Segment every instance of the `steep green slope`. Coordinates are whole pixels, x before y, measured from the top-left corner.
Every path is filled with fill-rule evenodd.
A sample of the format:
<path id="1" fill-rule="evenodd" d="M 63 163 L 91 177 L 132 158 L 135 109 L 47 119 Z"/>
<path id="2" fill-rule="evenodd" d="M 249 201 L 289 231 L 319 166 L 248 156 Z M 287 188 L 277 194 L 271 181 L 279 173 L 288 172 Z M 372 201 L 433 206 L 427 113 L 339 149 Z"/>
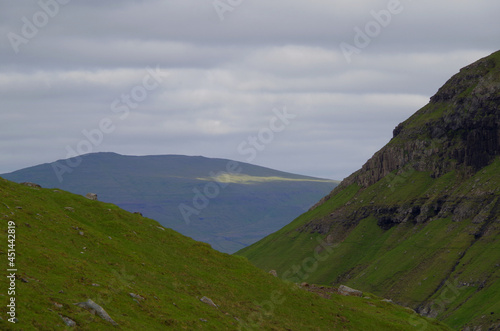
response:
<path id="1" fill-rule="evenodd" d="M 254 267 L 244 258 L 227 255 L 161 226 L 155 221 L 124 211 L 114 205 L 91 200 L 59 190 L 35 188 L 19 185 L 0 178 L 0 217 L 2 221 L 0 240 L 4 243 L 0 251 L 4 267 L 0 285 L 3 290 L 0 294 L 0 330 L 58 330 L 69 329 L 63 319 L 74 321 L 78 330 L 104 330 L 117 328 L 108 321 L 75 304 L 91 300 L 100 305 L 120 328 L 126 330 L 238 330 L 297 330 L 414 330 L 415 326 L 426 326 L 430 330 L 444 330 L 448 329 L 407 310 L 373 297 L 369 299 L 333 295 L 331 299 L 326 299 L 270 275 Z M 15 259 L 7 260 L 8 228 L 15 229 Z M 11 297 L 15 298 L 16 324 L 9 322 L 8 307 Z M 8 263 L 15 263 L 8 268 L 17 268 L 14 286 L 6 276 Z M 218 307 L 202 302 L 202 297 L 209 297 Z M 14 293 L 8 291 L 9 286 L 15 288 Z"/>
<path id="2" fill-rule="evenodd" d="M 455 328 L 467 326 L 500 327 L 500 56 L 498 52 L 463 69 L 443 86 L 427 105 L 394 130 L 394 138 L 378 152 L 358 171 L 343 181 L 336 189 L 313 208 L 282 229 L 238 253 L 263 269 L 275 269 L 287 278 L 305 280 L 309 282 L 334 285 L 342 283 L 386 297 L 413 308 L 422 314 L 439 318 Z M 323 239 L 327 244 L 317 246 Z"/>
<path id="3" fill-rule="evenodd" d="M 6 179 L 18 182 L 35 182 L 44 187 L 57 187 L 77 194 L 98 193 L 99 200 L 112 203 L 132 212 L 140 212 L 145 216 L 155 219 L 165 226 L 197 240 L 209 243 L 214 248 L 221 251 L 231 253 L 252 243 L 277 230 L 305 211 L 334 188 L 337 182 L 292 174 L 244 163 L 221 159 L 176 155 L 136 156 L 126 156 L 113 153 L 93 153 L 74 158 L 36 166 L 1 175 Z"/>

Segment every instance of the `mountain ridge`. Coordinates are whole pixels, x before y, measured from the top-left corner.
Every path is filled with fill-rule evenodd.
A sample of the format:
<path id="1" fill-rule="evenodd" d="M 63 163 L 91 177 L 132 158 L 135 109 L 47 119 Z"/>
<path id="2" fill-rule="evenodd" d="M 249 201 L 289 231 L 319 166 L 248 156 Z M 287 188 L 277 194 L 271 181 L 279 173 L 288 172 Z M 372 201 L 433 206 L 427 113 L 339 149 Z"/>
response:
<path id="1" fill-rule="evenodd" d="M 500 307 L 494 301 L 500 301 L 500 289 L 496 281 L 500 278 L 499 264 L 488 264 L 489 260 L 500 261 L 500 157 L 500 51 L 464 68 L 444 84 L 425 106 L 395 128 L 391 141 L 310 210 L 277 232 L 238 252 L 261 268 L 283 271 L 290 265 L 300 265 L 314 250 L 313 239 L 324 240 L 335 248 L 335 253 L 307 276 L 308 281 L 332 285 L 342 283 L 388 297 L 423 314 L 441 319 L 453 327 L 500 327 Z"/>
<path id="2" fill-rule="evenodd" d="M 424 107 L 394 129 L 392 140 L 364 164 L 362 168 L 343 180 L 338 190 L 355 182 L 364 187 L 371 185 L 384 177 L 394 170 L 398 170 L 412 162 L 416 171 L 432 171 L 435 177 L 452 170 L 460 170 L 471 173 L 466 167 L 472 167 L 475 171 L 485 166 L 500 153 L 498 130 L 498 104 L 500 100 L 498 93 L 498 66 L 500 66 L 500 52 L 496 52 L 491 55 L 463 68 L 455 75 L 446 82 L 430 100 L 429 104 Z M 428 162 L 413 162 L 425 159 L 432 161 L 432 156 L 444 152 L 448 154 L 438 155 L 441 159 L 446 158 L 457 160 L 455 164 L 440 164 Z M 458 135 L 458 143 L 445 135 L 451 131 Z M 426 140 L 421 137 L 433 139 L 433 144 Z M 462 136 L 461 130 L 466 130 L 467 136 Z M 479 125 L 483 130 L 475 130 Z M 409 141 L 404 145 L 401 140 Z M 466 99 L 466 93 L 472 94 Z M 424 120 L 425 126 L 419 126 Z"/>

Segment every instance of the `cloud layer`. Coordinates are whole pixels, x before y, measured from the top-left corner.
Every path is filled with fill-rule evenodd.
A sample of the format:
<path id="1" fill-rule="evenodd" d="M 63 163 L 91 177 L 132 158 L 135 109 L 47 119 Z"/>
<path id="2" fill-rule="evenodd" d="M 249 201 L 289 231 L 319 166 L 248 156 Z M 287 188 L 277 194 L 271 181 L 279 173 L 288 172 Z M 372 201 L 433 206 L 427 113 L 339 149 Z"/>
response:
<path id="1" fill-rule="evenodd" d="M 341 180 L 357 169 L 391 138 L 393 128 L 425 104 L 443 83 L 462 67 L 498 49 L 500 3 L 487 0 L 471 1 L 444 0 L 439 2 L 402 0 L 376 1 L 252 1 L 134 0 L 120 1 L 20 0 L 0 3 L 0 101 L 0 173 L 67 157 L 71 151 L 85 150 L 81 141 L 90 141 L 91 152 L 110 151 L 131 155 L 165 154 L 200 155 L 250 161 L 237 147 L 267 129 L 277 109 L 297 116 L 260 149 L 250 162 L 286 171 Z M 92 137 L 103 121 L 114 129 Z M 350 45 L 350 54 L 340 45 Z"/>

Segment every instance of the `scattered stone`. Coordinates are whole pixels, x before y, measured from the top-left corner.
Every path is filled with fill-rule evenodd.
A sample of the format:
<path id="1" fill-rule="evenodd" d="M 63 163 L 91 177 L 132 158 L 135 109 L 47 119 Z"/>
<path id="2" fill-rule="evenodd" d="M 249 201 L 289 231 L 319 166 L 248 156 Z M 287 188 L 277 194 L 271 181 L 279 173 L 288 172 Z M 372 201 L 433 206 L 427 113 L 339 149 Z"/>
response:
<path id="1" fill-rule="evenodd" d="M 25 225 L 26 227 L 31 228 L 31 225 L 29 223 L 25 223 Z"/>
<path id="2" fill-rule="evenodd" d="M 204 322 L 208 322 L 208 320 L 201 318 L 200 317 L 200 321 L 206 323 Z"/>
<path id="3" fill-rule="evenodd" d="M 157 225 L 158 228 L 164 231 L 165 231 L 165 228 L 158 226 Z"/>
<path id="4" fill-rule="evenodd" d="M 87 193 L 85 197 L 91 200 L 97 201 L 98 199 L 97 194 L 93 193 Z"/>
<path id="5" fill-rule="evenodd" d="M 108 314 L 103 308 L 90 299 L 89 298 L 86 302 L 76 303 L 75 305 L 88 310 L 95 314 L 96 314 L 104 320 L 116 326 L 118 325 Z"/>
<path id="6" fill-rule="evenodd" d="M 64 207 L 65 210 L 69 211 L 74 212 L 74 208 L 70 207 Z"/>
<path id="7" fill-rule="evenodd" d="M 69 318 L 65 316 L 60 315 L 60 316 L 66 325 L 70 327 L 75 327 L 77 325 L 76 322 Z"/>
<path id="8" fill-rule="evenodd" d="M 362 297 L 363 295 L 363 293 L 361 291 L 353 289 L 344 285 L 340 285 L 338 290 L 339 294 L 343 295 L 344 296 L 353 296 Z"/>
<path id="9" fill-rule="evenodd" d="M 133 298 L 138 300 L 141 301 L 145 300 L 145 298 L 140 295 L 132 293 L 129 293 L 129 295 Z"/>
<path id="10" fill-rule="evenodd" d="M 270 274 L 275 277 L 278 277 L 277 271 L 275 270 L 270 270 L 269 273 Z"/>
<path id="11" fill-rule="evenodd" d="M 29 281 L 27 279 L 23 278 L 21 278 L 21 281 L 25 283 L 29 283 Z"/>
<path id="12" fill-rule="evenodd" d="M 94 283 L 91 285 L 95 287 L 100 287 L 100 284 Z"/>
<path id="13" fill-rule="evenodd" d="M 23 209 L 21 206 L 16 206 L 15 208 L 20 210 Z"/>
<path id="14" fill-rule="evenodd" d="M 63 308 L 63 305 L 59 303 L 55 302 L 53 303 L 55 307 L 60 309 Z"/>
<path id="15" fill-rule="evenodd" d="M 34 188 L 40 188 L 42 187 L 38 184 L 30 182 L 24 182 L 20 184 L 22 185 Z"/>
<path id="16" fill-rule="evenodd" d="M 394 302 L 390 299 L 385 299 L 381 300 L 381 301 L 389 303 L 390 303 Z"/>
<path id="17" fill-rule="evenodd" d="M 309 287 L 310 286 L 307 282 L 303 282 L 303 284 L 302 282 L 300 286 L 303 287 Z"/>
<path id="18" fill-rule="evenodd" d="M 204 303 L 214 307 L 217 308 L 219 307 L 209 298 L 204 296 L 205 297 L 203 297 L 199 300 Z"/>
<path id="19" fill-rule="evenodd" d="M 83 231 L 79 231 L 79 235 L 84 236 L 84 232 Z"/>

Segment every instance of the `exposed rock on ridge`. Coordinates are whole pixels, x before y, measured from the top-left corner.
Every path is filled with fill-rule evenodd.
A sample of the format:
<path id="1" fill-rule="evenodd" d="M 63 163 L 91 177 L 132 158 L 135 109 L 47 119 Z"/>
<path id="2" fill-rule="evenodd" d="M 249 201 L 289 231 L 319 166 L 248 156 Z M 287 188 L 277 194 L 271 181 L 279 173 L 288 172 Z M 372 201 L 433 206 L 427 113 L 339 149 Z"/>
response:
<path id="1" fill-rule="evenodd" d="M 401 171 L 405 168 L 431 172 L 433 177 L 438 177 L 455 169 L 465 176 L 469 176 L 490 163 L 500 154 L 500 51 L 464 68 L 450 79 L 431 99 L 430 103 L 394 129 L 393 139 L 362 166 L 362 168 L 347 178 L 328 196 L 315 206 L 320 205 L 335 193 L 354 183 L 365 188 L 377 182 L 394 171 Z"/>
<path id="2" fill-rule="evenodd" d="M 388 145 L 374 155 L 362 168 L 358 173 L 348 179 L 345 184 L 356 183 L 365 188 L 378 181 L 393 171 L 410 164 L 416 171 L 430 171 L 437 177 L 453 170 L 459 170 L 469 175 L 489 164 L 500 152 L 500 94 L 499 65 L 492 58 L 486 58 L 464 68 L 447 82 L 431 99 L 429 104 L 406 121 L 398 125 L 393 132 L 394 138 Z M 423 122 L 428 117 L 428 121 Z"/>
<path id="3" fill-rule="evenodd" d="M 394 129 L 393 139 L 362 166 L 362 168 L 347 178 L 327 196 L 312 208 L 316 208 L 350 185 L 355 184 L 364 189 L 382 180 L 386 181 L 385 185 L 390 187 L 393 178 L 399 175 L 403 176 L 414 171 L 429 172 L 431 177 L 437 178 L 454 170 L 461 178 L 468 178 L 495 160 L 500 154 L 500 52 L 497 52 L 464 68 L 445 83 L 431 99 L 428 104 Z M 361 220 L 371 215 L 375 217 L 379 226 L 383 229 L 388 229 L 395 225 L 406 222 L 423 223 L 435 218 L 451 217 L 456 221 L 482 214 L 484 219 L 494 218 L 499 202 L 491 190 L 476 189 L 467 196 L 450 197 L 445 194 L 435 197 L 421 197 L 403 204 L 358 204 L 355 208 L 341 207 L 327 217 L 313 221 L 303 226 L 300 230 L 326 234 L 330 232 L 334 223 L 343 222 L 346 230 L 351 228 Z"/>

